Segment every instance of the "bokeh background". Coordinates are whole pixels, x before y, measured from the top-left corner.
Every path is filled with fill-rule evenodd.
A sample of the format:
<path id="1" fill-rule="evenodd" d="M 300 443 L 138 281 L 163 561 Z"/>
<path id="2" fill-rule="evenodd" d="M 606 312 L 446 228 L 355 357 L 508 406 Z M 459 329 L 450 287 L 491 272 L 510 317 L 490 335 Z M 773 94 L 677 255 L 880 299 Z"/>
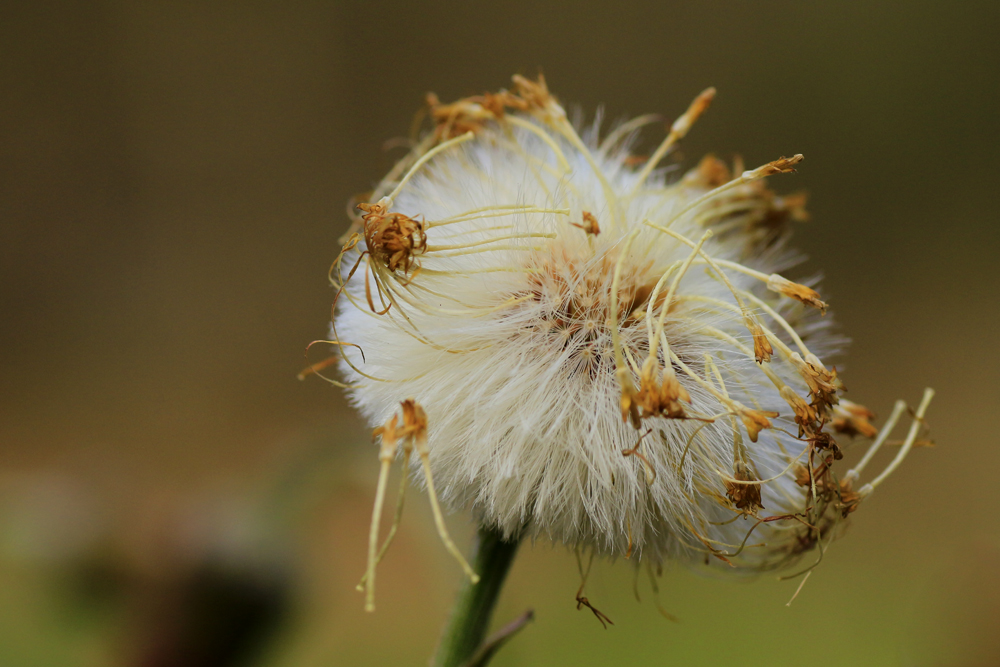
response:
<path id="1" fill-rule="evenodd" d="M 34 0 L 0 5 L 0 664 L 5 666 L 417 665 L 430 656 L 461 574 L 436 540 L 424 499 L 411 501 L 400 538 L 380 570 L 379 611 L 366 615 L 354 586 L 361 572 L 377 462 L 366 431 L 337 391 L 317 380 L 298 382 L 306 342 L 324 336 L 332 293 L 325 280 L 351 195 L 369 188 L 400 155 L 382 143 L 405 134 L 426 90 L 446 100 L 508 85 L 510 74 L 544 72 L 559 98 L 591 113 L 601 104 L 611 119 L 655 110 L 673 118 L 707 84 L 719 87 L 717 101 L 682 146 L 687 165 L 708 151 L 757 163 L 800 151 L 808 157 L 797 175 L 774 180 L 777 190 L 808 189 L 813 220 L 797 229 L 797 245 L 813 257 L 795 275 L 824 271 L 824 292 L 853 347 L 837 362 L 853 398 L 886 415 L 897 396 L 915 403 L 927 384 L 939 390 L 929 420 L 937 447 L 919 450 L 865 506 L 789 608 L 796 582 L 727 583 L 672 569 L 663 580 L 662 602 L 681 622 L 669 623 L 657 613 L 647 590 L 635 601 L 629 564 L 598 564 L 587 596 L 616 622 L 607 632 L 573 601 L 578 581 L 573 554 L 541 543 L 523 548 L 501 602 L 498 623 L 532 606 L 538 619 L 500 653 L 495 665 L 1000 665 L 1000 488 L 998 307 L 1000 8 L 997 2 L 275 2 L 153 2 Z M 464 517 L 454 517 L 451 528 L 467 546 L 472 532 Z"/>

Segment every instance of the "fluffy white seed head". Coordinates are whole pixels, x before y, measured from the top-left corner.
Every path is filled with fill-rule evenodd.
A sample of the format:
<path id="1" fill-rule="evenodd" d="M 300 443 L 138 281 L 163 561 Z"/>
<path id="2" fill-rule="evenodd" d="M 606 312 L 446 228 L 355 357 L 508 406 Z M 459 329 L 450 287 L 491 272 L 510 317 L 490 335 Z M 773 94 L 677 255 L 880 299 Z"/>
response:
<path id="1" fill-rule="evenodd" d="M 706 91 L 678 121 L 653 158 L 643 161 L 627 151 L 632 124 L 600 141 L 597 125 L 580 137 L 543 83 L 515 79 L 517 90 L 443 105 L 431 100 L 436 127 L 374 192 L 332 275 L 339 292 L 333 335 L 350 398 L 374 427 L 388 422 L 405 399 L 415 399 L 426 413 L 427 458 L 437 496 L 452 510 L 472 509 L 480 522 L 511 534 L 529 534 L 603 553 L 718 562 L 755 570 L 783 564 L 826 539 L 860 499 L 849 476 L 840 482 L 830 470 L 841 452 L 830 431 L 869 435 L 866 409 L 838 407 L 839 379 L 821 360 L 838 346 L 815 291 L 779 275 L 798 259 L 785 248 L 789 221 L 805 216 L 801 196 L 778 197 L 764 185 L 763 177 L 792 170 L 800 155 L 732 176 L 725 163 L 710 157 L 680 179 L 656 168 L 707 105 L 715 91 Z"/>

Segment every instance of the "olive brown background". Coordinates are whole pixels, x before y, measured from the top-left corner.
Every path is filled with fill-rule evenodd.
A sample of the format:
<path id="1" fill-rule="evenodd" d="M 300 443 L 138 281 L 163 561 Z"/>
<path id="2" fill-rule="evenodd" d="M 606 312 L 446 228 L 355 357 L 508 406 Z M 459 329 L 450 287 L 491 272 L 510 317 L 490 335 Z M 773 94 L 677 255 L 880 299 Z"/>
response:
<path id="1" fill-rule="evenodd" d="M 431 653 L 461 573 L 434 537 L 425 496 L 413 494 L 398 541 L 380 569 L 379 611 L 366 615 L 354 586 L 362 570 L 377 460 L 367 432 L 338 391 L 315 379 L 297 382 L 306 343 L 324 335 L 332 293 L 326 281 L 351 194 L 369 189 L 401 153 L 382 144 L 406 133 L 426 90 L 446 100 L 508 85 L 510 74 L 543 71 L 559 99 L 590 114 L 601 105 L 611 119 L 653 111 L 673 117 L 706 85 L 718 87 L 716 102 L 683 143 L 681 159 L 690 166 L 704 153 L 741 154 L 752 165 L 799 151 L 807 157 L 797 174 L 772 181 L 778 191 L 809 190 L 813 219 L 796 229 L 796 245 L 811 257 L 792 277 L 824 272 L 823 294 L 852 346 L 836 362 L 854 399 L 885 415 L 897 397 L 916 403 L 925 385 L 939 391 L 928 418 L 937 447 L 921 449 L 864 505 L 790 607 L 797 582 L 727 583 L 668 567 L 660 599 L 680 623 L 659 616 L 644 580 L 636 602 L 630 563 L 600 564 L 588 585 L 588 597 L 616 622 L 607 632 L 573 602 L 579 579 L 572 553 L 541 542 L 524 547 L 500 604 L 497 623 L 533 607 L 538 619 L 500 653 L 495 665 L 715 664 L 1000 665 L 999 450 L 994 422 L 1000 402 L 997 287 L 1000 79 L 1000 5 L 994 2 L 437 2 L 38 2 L 5 2 L 0 10 L 0 665 L 421 665 Z M 468 547 L 472 529 L 460 515 L 450 525 Z"/>

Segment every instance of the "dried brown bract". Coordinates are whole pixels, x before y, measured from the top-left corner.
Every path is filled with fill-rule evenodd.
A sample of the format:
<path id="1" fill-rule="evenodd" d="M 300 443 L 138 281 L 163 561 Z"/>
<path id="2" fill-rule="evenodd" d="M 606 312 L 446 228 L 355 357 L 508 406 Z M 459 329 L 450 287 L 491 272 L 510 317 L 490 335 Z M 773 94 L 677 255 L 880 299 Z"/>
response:
<path id="1" fill-rule="evenodd" d="M 364 213 L 364 235 L 369 253 L 392 271 L 400 269 L 405 273 L 409 272 L 416 256 L 424 252 L 427 247 L 427 237 L 422 222 L 401 213 L 390 213 L 384 203 L 361 203 L 356 207 Z"/>

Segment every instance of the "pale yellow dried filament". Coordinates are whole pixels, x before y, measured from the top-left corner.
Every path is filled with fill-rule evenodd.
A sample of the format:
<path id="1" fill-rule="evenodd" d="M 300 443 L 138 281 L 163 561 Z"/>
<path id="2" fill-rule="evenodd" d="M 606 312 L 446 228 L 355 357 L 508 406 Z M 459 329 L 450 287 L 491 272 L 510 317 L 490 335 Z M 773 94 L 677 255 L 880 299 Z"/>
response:
<path id="1" fill-rule="evenodd" d="M 429 150 L 418 159 L 388 197 L 389 205 L 396 198 L 402 189 L 424 164 L 443 151 L 451 147 L 472 139 L 476 136 L 470 130 L 469 132 L 442 143 Z"/>
<path id="2" fill-rule="evenodd" d="M 365 611 L 374 611 L 375 576 L 379 529 L 386 488 L 390 468 L 396 449 L 396 441 L 394 433 L 395 421 L 395 416 L 391 423 L 390 429 L 383 433 L 379 456 L 380 470 L 369 535 L 368 561 L 365 577 L 366 587 Z"/>
<path id="3" fill-rule="evenodd" d="M 555 233 L 548 233 L 539 232 L 535 233 L 526 233 L 503 235 L 494 237 L 487 239 L 461 244 L 428 245 L 425 252 L 435 252 L 449 250 L 455 250 L 475 247 L 505 240 L 511 240 L 531 238 L 546 238 L 550 239 L 558 237 Z"/>
<path id="4" fill-rule="evenodd" d="M 532 213 L 543 213 L 570 216 L 570 209 L 559 209 L 529 206 L 521 206 L 513 205 L 501 207 L 486 207 L 440 220 L 425 222 L 425 229 L 478 219 L 491 218 L 523 214 Z M 491 208 L 498 212 L 490 213 Z"/>
<path id="5" fill-rule="evenodd" d="M 668 135 L 647 162 L 634 185 L 632 194 L 635 194 L 674 144 L 685 136 L 699 116 L 705 111 L 717 92 L 714 88 L 708 88 L 697 96 L 686 111 L 674 122 Z"/>
<path id="6" fill-rule="evenodd" d="M 510 266 L 503 266 L 499 267 L 491 267 L 478 269 L 462 270 L 445 270 L 423 269 L 422 272 L 426 275 L 443 276 L 447 275 L 460 276 L 470 276 L 476 274 L 499 272 L 526 273 L 531 274 L 541 273 L 541 270 L 537 268 Z"/>
<path id="7" fill-rule="evenodd" d="M 699 376 L 692 370 L 674 353 L 670 351 L 670 359 L 675 363 L 693 380 L 704 388 L 728 408 L 733 411 L 736 411 L 737 403 L 718 391 L 713 384 L 706 381 Z M 666 343 L 665 339 L 660 343 Z"/>
<path id="8" fill-rule="evenodd" d="M 393 522 L 385 540 L 376 557 L 375 562 L 376 567 L 384 557 L 396 534 L 401 521 L 404 505 L 405 496 L 409 474 L 409 462 L 412 450 L 412 446 L 406 445 L 404 451 L 401 480 Z M 357 590 L 362 591 L 367 580 L 367 572 L 356 587 Z"/>
<path id="9" fill-rule="evenodd" d="M 715 327 L 708 325 L 703 325 L 699 329 L 714 337 L 729 342 L 735 348 L 752 359 L 754 355 L 753 351 L 747 346 L 730 335 Z M 760 365 L 756 367 L 763 372 L 779 390 L 786 385 L 771 369 L 764 365 Z M 769 340 L 776 340 L 770 332 L 762 327 L 766 334 L 769 334 Z M 785 347 L 786 352 L 789 349 Z"/>
<path id="10" fill-rule="evenodd" d="M 767 314 L 786 331 L 799 349 L 804 357 L 811 353 L 798 334 L 790 324 L 768 304 L 750 292 L 741 289 L 741 294 L 750 300 Z"/>
<path id="11" fill-rule="evenodd" d="M 846 473 L 845 479 L 852 480 L 858 479 L 861 473 L 867 465 L 879 450 L 893 430 L 898 422 L 902 414 L 906 409 L 906 403 L 902 400 L 897 400 L 894 405 L 892 412 L 880 431 L 875 440 L 870 446 L 861 460 L 857 465 Z"/>
<path id="12" fill-rule="evenodd" d="M 724 262 L 716 260 L 700 249 L 704 239 L 698 243 L 696 252 L 701 254 L 704 260 L 715 270 L 719 277 L 733 295 L 737 303 L 743 312 L 744 317 L 752 317 L 746 309 L 737 291 L 730 282 L 724 272 L 718 266 Z M 694 248 L 695 243 L 683 235 L 667 228 L 656 225 L 647 220 L 643 222 L 648 226 L 669 235 Z M 727 265 L 735 263 L 726 262 Z"/>
<path id="13" fill-rule="evenodd" d="M 381 199 L 382 194 L 386 191 L 391 183 L 395 182 L 404 171 L 417 159 L 433 146 L 437 139 L 432 133 L 426 137 L 405 157 L 399 161 L 381 181 L 372 194 L 372 199 Z M 350 217 L 355 218 L 354 213 Z"/>
<path id="14" fill-rule="evenodd" d="M 713 232 L 709 230 L 705 232 L 684 263 L 673 280 L 662 305 L 656 331 L 656 335 L 650 350 L 650 358 L 655 359 L 657 354 L 656 342 L 662 335 L 664 330 L 666 315 L 670 309 L 670 305 L 673 297 L 681 280 L 700 251 L 704 243 L 712 236 Z M 670 349 L 665 345 L 665 352 Z M 669 368 L 669 362 L 665 365 Z"/>
<path id="15" fill-rule="evenodd" d="M 731 477 L 726 473 L 716 468 L 716 472 L 723 479 L 728 482 L 735 484 L 748 485 L 765 484 L 779 479 L 790 471 L 795 464 L 807 453 L 812 445 L 810 444 L 802 450 L 800 454 L 792 460 L 790 464 L 778 474 L 770 478 L 757 480 L 739 480 Z"/>
<path id="16" fill-rule="evenodd" d="M 614 270 L 609 303 L 610 301 L 609 325 L 612 336 L 612 344 L 615 356 L 616 370 L 620 384 L 624 390 L 624 375 L 627 371 L 622 351 L 622 346 L 618 329 L 618 292 L 620 284 L 622 268 L 632 244 L 640 231 L 636 229 L 626 237 L 622 245 Z"/>
<path id="17" fill-rule="evenodd" d="M 775 163 L 771 162 L 752 170 L 743 172 L 740 176 L 702 195 L 686 205 L 678 212 L 672 216 L 664 226 L 668 227 L 692 210 L 713 199 L 723 193 L 740 185 L 760 179 L 777 172 L 770 169 Z M 802 159 L 802 155 L 797 155 L 790 159 L 775 161 L 787 166 L 798 163 Z"/>
<path id="18" fill-rule="evenodd" d="M 924 415 L 935 393 L 933 389 L 927 388 L 920 403 L 906 439 L 901 449 L 893 460 L 882 473 L 871 482 L 863 487 L 859 491 L 863 497 L 868 495 L 894 471 L 902 462 L 912 447 L 924 423 Z"/>
<path id="19" fill-rule="evenodd" d="M 457 560 L 473 584 L 478 583 L 480 578 L 472 569 L 449 536 L 438 501 L 434 486 L 429 459 L 429 452 L 425 437 L 418 434 L 416 445 L 417 451 L 422 463 L 435 522 L 439 535 L 446 548 Z"/>
<path id="20" fill-rule="evenodd" d="M 603 171 L 596 163 L 588 148 L 579 137 L 569 122 L 563 115 L 559 128 L 562 134 L 579 152 L 585 159 L 601 183 L 605 197 L 611 228 L 616 227 L 617 211 L 617 196 L 607 179 Z"/>
<path id="21" fill-rule="evenodd" d="M 563 152 L 553 138 L 546 132 L 536 124 L 513 115 L 505 117 L 506 122 L 532 132 L 548 145 L 555 155 L 562 169 L 567 173 L 573 171 Z"/>
<path id="22" fill-rule="evenodd" d="M 659 114 L 645 114 L 632 119 L 620 125 L 607 135 L 598 148 L 598 153 L 604 155 L 628 134 L 646 125 L 656 123 L 664 120 L 663 116 Z"/>

